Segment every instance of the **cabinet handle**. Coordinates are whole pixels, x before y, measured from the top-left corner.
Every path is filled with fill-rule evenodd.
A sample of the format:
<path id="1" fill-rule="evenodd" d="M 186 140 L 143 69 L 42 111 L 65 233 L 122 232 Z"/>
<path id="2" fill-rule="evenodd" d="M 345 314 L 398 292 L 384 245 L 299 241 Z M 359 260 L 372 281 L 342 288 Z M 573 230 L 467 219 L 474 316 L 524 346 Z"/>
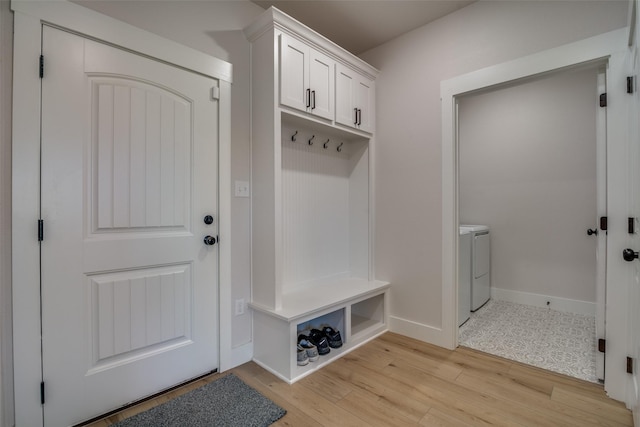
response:
<path id="1" fill-rule="evenodd" d="M 361 109 L 358 109 L 358 124 L 360 127 L 361 123 L 361 119 L 362 115 Z"/>
<path id="2" fill-rule="evenodd" d="M 356 108 L 354 108 L 355 118 L 354 125 L 357 125 L 358 123 L 358 109 Z"/>
<path id="3" fill-rule="evenodd" d="M 315 90 L 313 90 L 311 91 L 312 99 L 312 104 L 311 108 L 312 110 L 316 108 L 316 94 Z"/>
<path id="4" fill-rule="evenodd" d="M 311 94 L 310 96 L 311 91 L 309 87 L 307 90 L 306 88 L 306 107 L 309 108 L 311 104 Z"/>

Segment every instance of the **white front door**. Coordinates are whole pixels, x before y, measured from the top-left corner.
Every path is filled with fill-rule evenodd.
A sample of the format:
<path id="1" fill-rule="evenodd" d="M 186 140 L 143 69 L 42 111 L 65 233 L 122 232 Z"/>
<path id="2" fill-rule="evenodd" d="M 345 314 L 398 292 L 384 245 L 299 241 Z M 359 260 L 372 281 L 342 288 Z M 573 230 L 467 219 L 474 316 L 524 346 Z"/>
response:
<path id="1" fill-rule="evenodd" d="M 205 225 L 205 215 L 217 216 L 218 102 L 212 98 L 212 89 L 219 81 L 46 26 L 43 38 L 45 73 L 42 83 L 41 210 L 44 232 L 41 244 L 41 282 L 43 381 L 45 386 L 44 425 L 59 426 L 75 424 L 214 369 L 218 368 L 218 247 L 204 244 L 204 236 L 217 236 L 217 221 Z"/>

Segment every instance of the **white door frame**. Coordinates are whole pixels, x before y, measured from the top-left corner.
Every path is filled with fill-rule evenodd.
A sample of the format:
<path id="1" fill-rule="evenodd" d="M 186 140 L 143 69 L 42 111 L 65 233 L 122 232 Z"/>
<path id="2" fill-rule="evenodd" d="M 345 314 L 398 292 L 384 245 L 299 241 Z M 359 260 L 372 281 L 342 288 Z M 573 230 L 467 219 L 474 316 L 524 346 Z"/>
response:
<path id="1" fill-rule="evenodd" d="M 608 127 L 607 142 L 610 149 L 608 163 L 622 165 L 625 158 L 620 152 L 625 146 L 626 97 L 622 80 L 623 61 L 628 38 L 628 30 L 624 28 L 617 30 L 453 78 L 441 82 L 442 124 L 442 278 L 442 322 L 440 344 L 452 349 L 458 346 L 456 321 L 457 317 L 458 225 L 458 146 L 456 133 L 457 125 L 457 97 L 510 82 L 529 79 L 559 70 L 589 63 L 608 62 L 607 83 L 611 101 L 608 107 Z M 614 233 L 609 233 L 608 239 L 607 298 L 607 335 L 626 338 L 626 284 L 619 277 L 621 255 L 613 253 L 611 248 L 622 248 L 623 242 L 617 242 Z M 607 371 L 605 389 L 613 399 L 624 400 L 627 379 L 620 361 L 626 356 L 626 342 L 618 345 L 607 345 Z M 618 174 L 611 173 L 613 168 L 609 167 L 608 187 L 609 207 L 619 207 L 622 213 L 625 201 L 622 189 L 625 185 L 622 168 L 618 167 Z M 618 360 L 619 364 L 613 365 L 612 360 Z M 610 218 L 615 213 L 610 211 Z M 616 331 L 609 335 L 610 330 Z"/>
<path id="2" fill-rule="evenodd" d="M 230 166 L 230 99 L 232 69 L 231 64 L 77 5 L 65 1 L 41 2 L 13 0 L 11 6 L 14 12 L 14 53 L 13 136 L 12 231 L 13 311 L 15 426 L 37 426 L 43 423 L 40 399 L 41 365 L 40 330 L 39 247 L 35 230 L 39 213 L 40 169 L 40 81 L 38 71 L 38 60 L 41 50 L 42 22 L 86 37 L 108 42 L 113 45 L 217 79 L 220 83 L 219 116 L 219 172 L 218 228 L 220 240 L 219 255 L 219 370 L 223 371 L 231 367 L 231 319 L 230 208 L 231 201 Z"/>

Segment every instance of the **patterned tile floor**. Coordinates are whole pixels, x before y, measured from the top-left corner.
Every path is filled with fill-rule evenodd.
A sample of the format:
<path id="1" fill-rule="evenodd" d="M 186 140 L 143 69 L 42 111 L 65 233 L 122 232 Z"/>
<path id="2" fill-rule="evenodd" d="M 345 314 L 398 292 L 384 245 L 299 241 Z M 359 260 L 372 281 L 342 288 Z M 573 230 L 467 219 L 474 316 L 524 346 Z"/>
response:
<path id="1" fill-rule="evenodd" d="M 471 348 L 563 374 L 593 382 L 597 382 L 595 371 L 595 317 L 561 312 L 549 309 L 517 304 L 498 300 L 490 300 L 484 307 L 471 314 L 470 319 L 459 329 L 459 344 Z"/>

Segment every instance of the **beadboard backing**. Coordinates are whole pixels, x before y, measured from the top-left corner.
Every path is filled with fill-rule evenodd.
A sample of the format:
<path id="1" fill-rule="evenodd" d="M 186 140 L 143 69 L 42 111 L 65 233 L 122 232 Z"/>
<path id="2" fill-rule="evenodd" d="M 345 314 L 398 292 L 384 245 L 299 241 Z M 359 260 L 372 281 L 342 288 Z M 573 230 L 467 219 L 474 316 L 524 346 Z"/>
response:
<path id="1" fill-rule="evenodd" d="M 283 293 L 291 292 L 298 287 L 342 277 L 368 277 L 368 147 L 365 141 L 346 141 L 316 131 L 282 123 L 282 242 L 283 258 L 282 287 Z M 296 132 L 296 142 L 290 137 Z"/>

